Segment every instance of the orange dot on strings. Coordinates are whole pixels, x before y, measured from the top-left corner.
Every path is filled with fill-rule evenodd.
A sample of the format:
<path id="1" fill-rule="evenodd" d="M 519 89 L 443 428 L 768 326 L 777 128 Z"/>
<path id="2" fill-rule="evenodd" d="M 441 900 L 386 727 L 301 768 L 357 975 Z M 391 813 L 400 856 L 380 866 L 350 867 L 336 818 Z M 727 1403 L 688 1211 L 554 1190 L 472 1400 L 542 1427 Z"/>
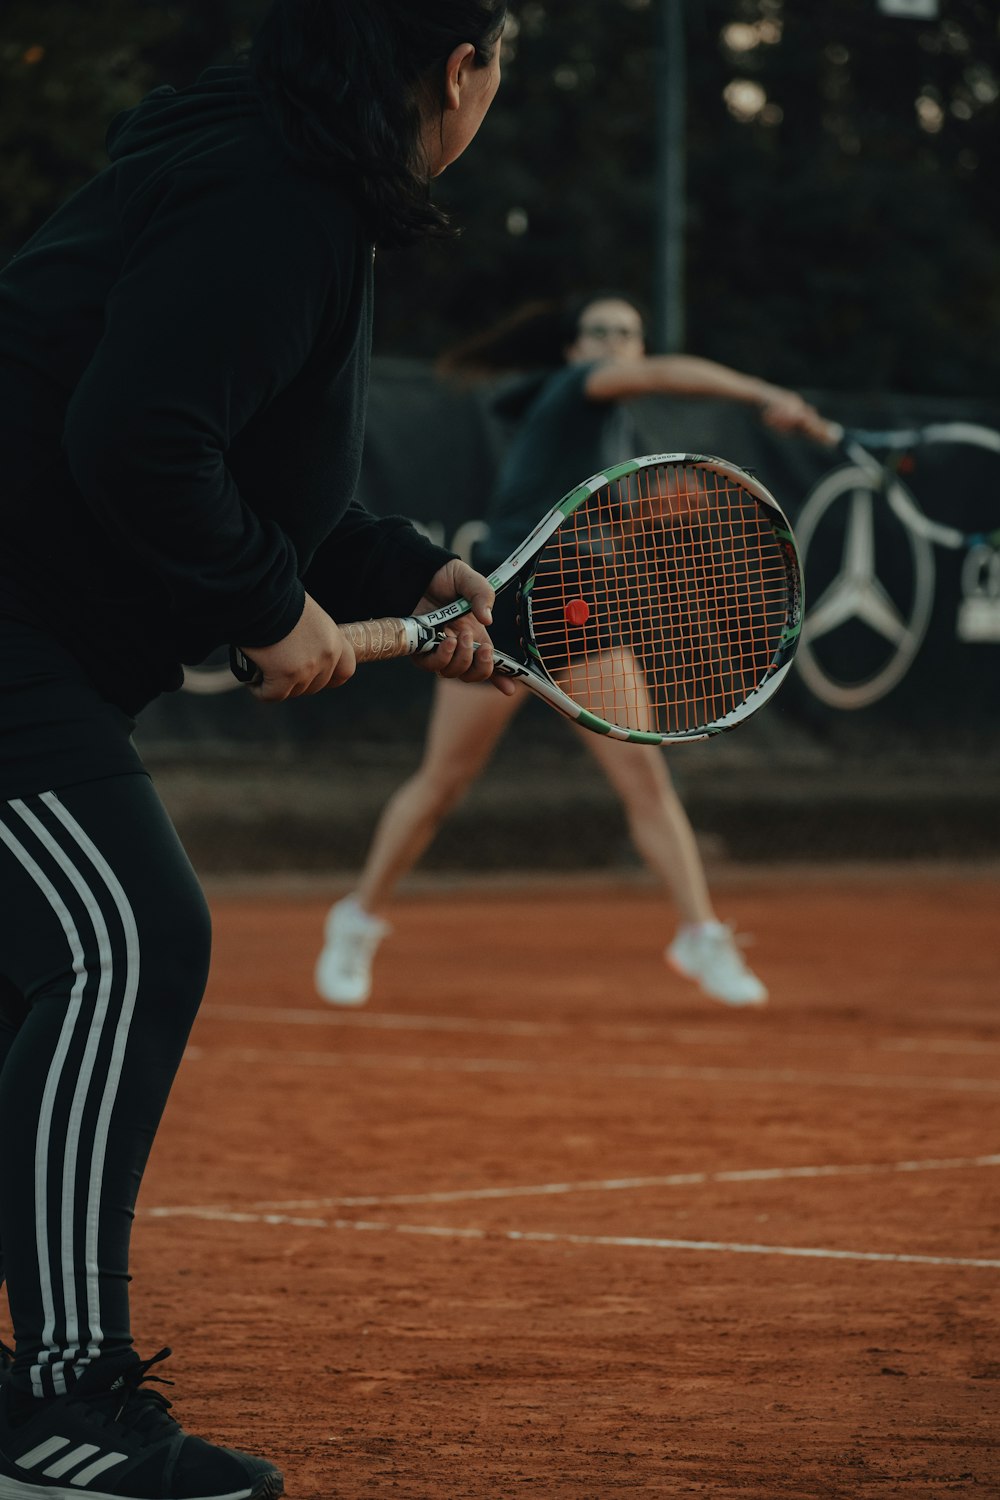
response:
<path id="1" fill-rule="evenodd" d="M 565 606 L 565 615 L 568 622 L 575 626 L 582 626 L 588 620 L 590 613 L 590 607 L 584 598 L 575 598 L 568 601 Z"/>

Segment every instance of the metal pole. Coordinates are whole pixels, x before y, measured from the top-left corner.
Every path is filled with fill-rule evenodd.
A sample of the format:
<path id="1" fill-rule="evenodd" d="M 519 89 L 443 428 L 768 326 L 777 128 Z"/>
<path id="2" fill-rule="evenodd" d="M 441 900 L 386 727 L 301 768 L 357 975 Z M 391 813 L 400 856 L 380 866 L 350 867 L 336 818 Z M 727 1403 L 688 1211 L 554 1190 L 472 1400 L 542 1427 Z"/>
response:
<path id="1" fill-rule="evenodd" d="M 684 262 L 686 215 L 685 159 L 686 105 L 686 80 L 683 0 L 659 0 L 656 55 L 656 103 L 657 149 L 656 189 L 658 216 L 657 254 L 654 281 L 654 307 L 653 346 L 666 353 L 682 352 L 685 341 L 685 267 Z"/>

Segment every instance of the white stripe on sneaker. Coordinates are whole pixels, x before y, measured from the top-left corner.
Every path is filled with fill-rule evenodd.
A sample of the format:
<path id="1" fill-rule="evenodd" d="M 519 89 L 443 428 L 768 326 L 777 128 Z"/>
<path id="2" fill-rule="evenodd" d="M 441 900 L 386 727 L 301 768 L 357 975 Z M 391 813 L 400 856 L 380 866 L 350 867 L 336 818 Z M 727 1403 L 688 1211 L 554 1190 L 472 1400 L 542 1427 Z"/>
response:
<path id="1" fill-rule="evenodd" d="M 44 1469 L 44 1474 L 48 1477 L 60 1477 L 101 1451 L 98 1445 L 90 1443 L 82 1443 Z"/>
<path id="2" fill-rule="evenodd" d="M 75 1486 L 82 1487 L 89 1484 L 91 1480 L 112 1467 L 126 1460 L 127 1454 L 112 1452 L 95 1461 L 72 1478 L 71 1483 Z"/>
<path id="3" fill-rule="evenodd" d="M 28 1469 L 36 1467 L 45 1461 L 49 1457 L 67 1447 L 71 1440 L 60 1436 L 53 1436 L 16 1460 L 18 1467 Z"/>
<path id="4" fill-rule="evenodd" d="M 69 1482 L 82 1489 L 103 1472 L 127 1460 L 128 1455 L 117 1451 L 102 1452 L 98 1445 L 90 1443 L 80 1443 L 42 1470 L 45 1477 L 56 1479 L 69 1474 L 74 1468 L 78 1471 Z M 15 1460 L 18 1467 L 28 1471 L 39 1468 L 55 1453 L 67 1448 L 72 1440 L 63 1436 L 55 1435 Z"/>

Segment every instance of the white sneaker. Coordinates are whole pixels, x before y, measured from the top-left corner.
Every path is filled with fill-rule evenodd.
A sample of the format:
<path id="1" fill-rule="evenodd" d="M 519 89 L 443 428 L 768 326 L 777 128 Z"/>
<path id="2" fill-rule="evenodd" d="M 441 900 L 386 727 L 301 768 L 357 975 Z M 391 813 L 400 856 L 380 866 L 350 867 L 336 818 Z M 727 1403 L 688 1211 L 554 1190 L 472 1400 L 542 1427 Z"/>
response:
<path id="1" fill-rule="evenodd" d="M 666 951 L 667 962 L 680 974 L 697 982 L 705 994 L 728 1005 L 736 1007 L 764 1005 L 769 995 L 761 980 L 749 969 L 737 947 L 732 931 L 726 924 L 713 922 L 683 926 Z"/>
<path id="2" fill-rule="evenodd" d="M 362 1006 L 371 993 L 373 959 L 379 944 L 391 931 L 390 925 L 367 912 L 350 896 L 335 904 L 329 911 L 325 925 L 325 944 L 316 963 L 315 982 L 319 995 L 330 1003 L 347 1006 Z"/>

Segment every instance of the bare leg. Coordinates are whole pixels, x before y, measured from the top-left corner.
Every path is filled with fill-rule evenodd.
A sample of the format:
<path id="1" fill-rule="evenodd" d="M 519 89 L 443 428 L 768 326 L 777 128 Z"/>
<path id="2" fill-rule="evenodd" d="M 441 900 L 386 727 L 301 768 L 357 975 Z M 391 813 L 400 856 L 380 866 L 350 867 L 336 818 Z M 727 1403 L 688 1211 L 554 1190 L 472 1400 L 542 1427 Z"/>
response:
<path id="1" fill-rule="evenodd" d="M 731 1006 L 759 1006 L 767 1001 L 767 989 L 742 959 L 730 930 L 717 921 L 692 827 L 672 785 L 661 750 L 655 745 L 621 744 L 582 730 L 587 745 L 623 801 L 634 844 L 650 869 L 672 894 L 680 917 L 680 929 L 664 955 L 675 970 L 698 983 L 706 994 Z M 652 726 L 652 712 L 641 668 L 629 652 L 619 649 L 586 663 L 585 686 L 602 715 L 642 730 Z"/>
<path id="2" fill-rule="evenodd" d="M 649 868 L 671 893 L 683 925 L 712 922 L 715 916 L 701 859 L 691 825 L 671 781 L 661 749 L 654 745 L 622 744 L 581 729 L 586 744 L 623 802 L 633 843 Z M 568 687 L 572 677 L 574 694 L 585 705 L 589 700 L 602 716 L 641 729 L 653 728 L 653 715 L 643 674 L 631 652 L 620 648 L 585 662 L 570 665 L 563 676 Z"/>
<path id="3" fill-rule="evenodd" d="M 524 695 L 505 696 L 486 684 L 474 685 L 438 678 L 422 762 L 416 773 L 397 790 L 383 808 L 355 893 L 332 906 L 326 920 L 324 944 L 317 961 L 315 979 L 317 992 L 331 1004 L 362 1006 L 371 994 L 374 955 L 390 927 L 377 913 L 390 897 L 398 880 L 412 868 L 435 836 L 443 820 L 483 769 L 504 729 L 520 706 Z"/>
<path id="4" fill-rule="evenodd" d="M 655 730 L 654 716 L 644 675 L 632 652 L 624 648 L 617 649 L 571 661 L 563 668 L 553 673 L 554 678 L 567 694 L 579 704 L 607 721 L 642 731 Z"/>
<path id="5" fill-rule="evenodd" d="M 433 839 L 443 821 L 485 767 L 501 735 L 523 702 L 523 692 L 507 697 L 486 684 L 472 685 L 438 678 L 421 767 L 392 796 L 381 814 L 354 897 L 360 906 L 372 914 L 384 906 L 399 879 L 413 867 Z"/>
<path id="6" fill-rule="evenodd" d="M 672 895 L 682 924 L 713 922 L 715 914 L 694 832 L 667 770 L 662 751 L 654 746 L 617 743 L 580 729 L 587 745 L 623 802 L 632 842 L 648 867 Z"/>

